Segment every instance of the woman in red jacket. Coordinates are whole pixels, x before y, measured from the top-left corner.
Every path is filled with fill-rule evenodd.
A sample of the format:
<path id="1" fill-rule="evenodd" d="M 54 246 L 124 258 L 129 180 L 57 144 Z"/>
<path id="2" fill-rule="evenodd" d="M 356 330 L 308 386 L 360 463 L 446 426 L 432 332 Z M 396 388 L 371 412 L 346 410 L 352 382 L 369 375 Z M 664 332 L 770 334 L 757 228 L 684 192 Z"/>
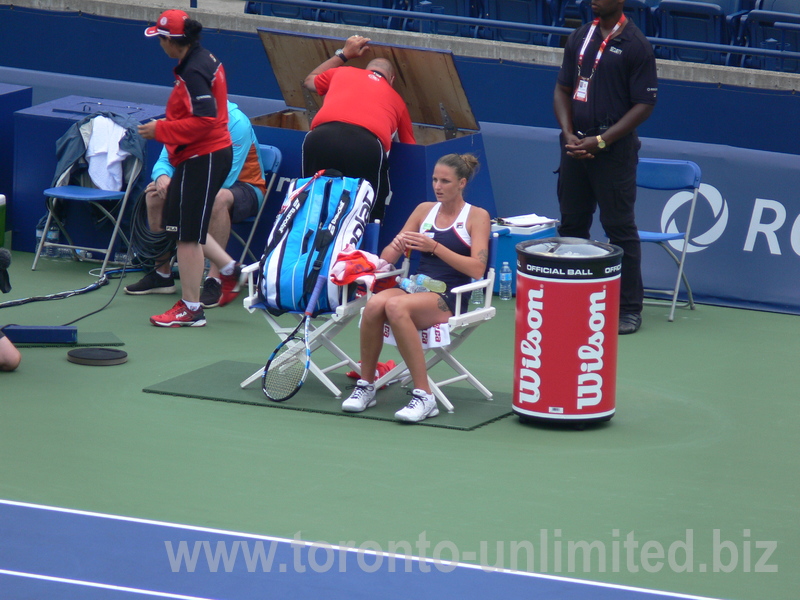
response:
<path id="1" fill-rule="evenodd" d="M 165 119 L 148 122 L 138 128 L 141 136 L 164 143 L 175 171 L 168 188 L 165 219 L 166 232 L 177 240 L 177 256 L 182 286 L 182 298 L 166 313 L 151 317 L 151 323 L 161 327 L 204 326 L 206 322 L 200 299 L 200 288 L 204 268 L 203 243 L 211 261 L 221 266 L 226 264 L 227 254 L 207 233 L 213 203 L 230 170 L 232 162 L 231 140 L 227 125 L 227 87 L 224 69 L 216 57 L 198 43 L 203 26 L 181 10 L 167 10 L 160 16 L 156 25 L 147 29 L 144 34 L 149 37 L 157 36 L 165 53 L 179 62 L 174 70 L 175 84 L 167 103 Z"/>

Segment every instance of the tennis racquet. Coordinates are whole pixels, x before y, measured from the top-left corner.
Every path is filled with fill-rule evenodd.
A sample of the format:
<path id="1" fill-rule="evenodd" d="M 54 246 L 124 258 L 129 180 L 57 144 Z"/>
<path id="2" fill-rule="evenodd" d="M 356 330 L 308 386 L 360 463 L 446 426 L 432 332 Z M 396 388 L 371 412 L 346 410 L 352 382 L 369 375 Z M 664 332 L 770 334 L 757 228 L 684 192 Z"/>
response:
<path id="1" fill-rule="evenodd" d="M 271 354 L 266 364 L 262 378 L 262 390 L 268 399 L 275 402 L 281 402 L 287 400 L 297 393 L 302 386 L 306 378 L 310 367 L 311 357 L 311 351 L 309 345 L 309 330 L 311 317 L 316 307 L 318 299 L 327 279 L 326 275 L 320 275 L 317 280 L 302 319 L 293 332 L 282 341 Z"/>

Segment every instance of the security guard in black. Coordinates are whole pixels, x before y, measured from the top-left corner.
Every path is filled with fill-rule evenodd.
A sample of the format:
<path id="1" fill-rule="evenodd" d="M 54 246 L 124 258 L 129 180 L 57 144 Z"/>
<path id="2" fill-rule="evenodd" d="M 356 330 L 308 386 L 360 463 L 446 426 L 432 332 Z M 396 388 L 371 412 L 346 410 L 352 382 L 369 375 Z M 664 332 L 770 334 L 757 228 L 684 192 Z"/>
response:
<path id="1" fill-rule="evenodd" d="M 635 315 L 636 329 L 641 321 L 643 290 L 641 275 L 641 251 L 634 211 L 639 142 L 635 129 L 651 115 L 657 96 L 656 63 L 651 45 L 636 26 L 625 18 L 623 11 L 624 0 L 593 0 L 592 9 L 596 18 L 571 34 L 567 42 L 554 94 L 554 109 L 561 131 L 561 159 L 559 171 L 558 191 L 561 214 L 560 236 L 589 238 L 595 208 L 599 208 L 601 223 L 610 242 L 623 248 L 620 308 L 620 317 Z"/>

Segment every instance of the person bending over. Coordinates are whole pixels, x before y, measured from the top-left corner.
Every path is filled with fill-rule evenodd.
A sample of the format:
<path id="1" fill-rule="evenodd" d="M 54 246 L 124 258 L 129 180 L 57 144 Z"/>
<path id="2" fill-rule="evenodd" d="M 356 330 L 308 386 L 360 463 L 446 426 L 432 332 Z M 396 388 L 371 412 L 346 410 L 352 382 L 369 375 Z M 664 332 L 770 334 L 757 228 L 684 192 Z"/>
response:
<path id="1" fill-rule="evenodd" d="M 394 414 L 399 421 L 416 422 L 438 415 L 438 409 L 428 381 L 424 352 L 418 331 L 446 321 L 454 314 L 456 298 L 451 289 L 483 277 L 487 266 L 491 218 L 485 209 L 468 204 L 463 197 L 465 187 L 478 168 L 477 158 L 471 154 L 448 154 L 438 160 L 433 171 L 432 184 L 437 202 L 422 202 L 413 212 L 399 233 L 383 251 L 380 258 L 394 264 L 407 252 L 418 250 L 421 254 L 418 272 L 448 284 L 445 293 L 421 292 L 410 294 L 397 287 L 381 291 L 370 298 L 363 311 L 360 334 L 361 368 L 362 378 L 358 380 L 350 397 L 343 402 L 342 409 L 347 412 L 360 412 L 375 405 L 375 371 L 383 344 L 383 330 L 386 323 L 391 326 L 399 351 L 407 366 L 414 385 L 409 404 Z"/>
<path id="2" fill-rule="evenodd" d="M 396 134 L 400 142 L 414 144 L 415 140 L 411 119 L 406 104 L 394 88 L 395 68 L 391 62 L 383 58 L 375 58 L 368 63 L 365 69 L 342 66 L 350 59 L 362 56 L 368 49 L 369 38 L 355 35 L 347 39 L 343 48 L 312 71 L 303 82 L 307 89 L 324 97 L 323 104 L 311 123 L 311 128 L 304 139 L 302 151 L 303 177 L 309 177 L 322 169 L 334 169 L 349 177 L 367 179 L 375 191 L 375 200 L 371 214 L 372 219 L 382 219 L 390 189 L 388 174 L 388 157 L 393 138 Z"/>

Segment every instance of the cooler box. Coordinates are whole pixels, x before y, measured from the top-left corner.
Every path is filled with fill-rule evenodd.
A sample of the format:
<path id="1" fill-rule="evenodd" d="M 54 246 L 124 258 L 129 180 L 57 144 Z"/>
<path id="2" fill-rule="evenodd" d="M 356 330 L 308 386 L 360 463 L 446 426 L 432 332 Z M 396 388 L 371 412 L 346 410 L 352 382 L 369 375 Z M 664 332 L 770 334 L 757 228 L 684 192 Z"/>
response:
<path id="1" fill-rule="evenodd" d="M 514 272 L 517 261 L 516 245 L 528 240 L 552 237 L 557 235 L 555 223 L 551 223 L 526 227 L 506 226 L 493 223 L 491 231 L 498 234 L 498 241 L 494 267 L 496 275 L 494 286 L 494 293 L 499 295 L 499 273 L 503 263 L 507 261 Z M 516 278 L 512 278 L 512 294 L 516 296 Z"/>
<path id="2" fill-rule="evenodd" d="M 400 230 L 415 207 L 422 201 L 436 201 L 430 183 L 435 162 L 444 154 L 471 152 L 477 156 L 482 166 L 466 190 L 466 201 L 485 208 L 494 218 L 496 210 L 483 139 L 460 80 L 451 52 L 390 45 L 370 41 L 370 50 L 362 57 L 350 59 L 346 65 L 363 68 L 373 58 L 384 57 L 394 63 L 397 73 L 394 88 L 406 102 L 415 130 L 416 145 L 394 142 L 390 154 L 390 179 L 392 191 L 377 247 L 382 250 Z M 296 178 L 301 175 L 301 155 L 302 143 L 315 114 L 324 100 L 301 85 L 306 76 L 344 45 L 345 39 L 258 28 L 259 34 L 287 106 L 284 110 L 251 119 L 260 141 L 278 146 L 283 153 L 285 168 L 281 167 L 281 174 Z M 278 206 L 266 207 L 273 218 L 277 212 Z"/>
<path id="3" fill-rule="evenodd" d="M 620 282 L 622 250 L 615 246 L 577 238 L 556 237 L 524 242 L 517 245 L 518 258 L 515 339 L 512 409 L 523 420 L 532 419 L 580 423 L 609 420 L 615 412 L 616 375 Z"/>
<path id="4" fill-rule="evenodd" d="M 14 115 L 14 190 L 9 204 L 7 217 L 13 232 L 12 249 L 35 253 L 36 224 L 46 212 L 43 191 L 52 185 L 56 167 L 56 142 L 69 128 L 73 123 L 92 113 L 104 110 L 129 115 L 141 122 L 164 116 L 164 107 L 146 104 L 79 96 L 69 96 L 17 111 Z M 99 230 L 96 226 L 90 210 L 78 203 L 67 203 L 67 228 L 76 244 L 90 246 L 107 246 L 112 227 L 107 223 Z M 147 165 L 143 166 L 142 176 L 147 179 L 161 150 L 161 144 L 149 140 L 147 148 Z M 135 198 L 127 204 L 132 210 Z"/>

